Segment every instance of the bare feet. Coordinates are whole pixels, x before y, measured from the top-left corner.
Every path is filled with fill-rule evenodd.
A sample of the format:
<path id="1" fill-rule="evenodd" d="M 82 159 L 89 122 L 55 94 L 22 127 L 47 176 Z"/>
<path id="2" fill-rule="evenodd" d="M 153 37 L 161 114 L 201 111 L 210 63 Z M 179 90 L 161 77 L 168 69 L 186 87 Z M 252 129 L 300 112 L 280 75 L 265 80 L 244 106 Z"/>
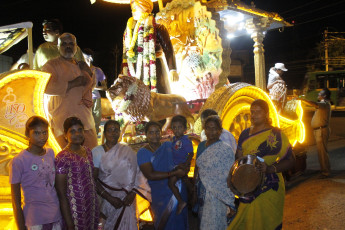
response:
<path id="1" fill-rule="evenodd" d="M 187 204 L 186 202 L 182 201 L 183 202 L 179 202 L 177 208 L 176 214 L 179 215 Z"/>

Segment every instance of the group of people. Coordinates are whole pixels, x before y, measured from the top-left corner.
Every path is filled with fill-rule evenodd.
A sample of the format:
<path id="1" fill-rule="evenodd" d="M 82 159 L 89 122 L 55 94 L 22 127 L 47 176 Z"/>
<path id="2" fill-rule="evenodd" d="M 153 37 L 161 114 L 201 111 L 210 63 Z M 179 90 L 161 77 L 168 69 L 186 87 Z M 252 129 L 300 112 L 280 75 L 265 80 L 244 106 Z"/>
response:
<path id="1" fill-rule="evenodd" d="M 43 28 L 42 32 L 45 42 L 39 46 L 35 53 L 33 65 L 33 69 L 44 71 L 51 74 L 51 78 L 48 84 L 45 92 L 46 108 L 49 114 L 48 120 L 52 128 L 54 134 L 61 147 L 65 147 L 66 143 L 62 135 L 63 134 L 61 125 L 66 118 L 73 115 L 79 117 L 83 122 L 87 131 L 86 135 L 90 141 L 86 145 L 92 149 L 96 144 L 96 139 L 101 121 L 101 99 L 100 90 L 106 90 L 107 86 L 106 77 L 102 70 L 92 64 L 93 60 L 93 51 L 87 48 L 82 51 L 77 44 L 76 38 L 73 34 L 67 33 L 63 33 L 63 27 L 61 23 L 58 19 L 51 19 L 49 20 L 44 20 L 42 24 Z M 22 68 L 23 63 L 19 60 L 14 66 Z M 27 64 L 25 68 L 29 68 Z"/>
<path id="2" fill-rule="evenodd" d="M 318 157 L 321 170 L 320 178 L 326 178 L 330 176 L 331 167 L 327 147 L 328 141 L 330 134 L 331 103 L 330 99 L 331 93 L 328 88 L 323 88 L 318 94 L 318 102 L 316 102 L 301 98 L 295 98 L 301 101 L 305 104 L 314 108 L 315 112 L 312 118 L 311 123 L 318 152 Z M 269 73 L 267 88 L 269 91 L 269 95 L 277 110 L 280 114 L 283 110 L 286 102 L 287 90 L 286 84 L 282 77 L 284 72 L 288 71 L 283 63 L 275 63 L 274 67 L 270 68 Z"/>
<path id="3" fill-rule="evenodd" d="M 86 140 L 85 127 L 81 119 L 71 116 L 63 122 L 63 135 L 67 142 L 66 146 L 56 157 L 52 149 L 45 147 L 48 137 L 48 123 L 43 117 L 33 116 L 27 121 L 25 133 L 29 141 L 29 147 L 13 158 L 11 165 L 10 178 L 13 200 L 14 215 L 19 229 L 138 229 L 138 219 L 136 203 L 137 194 L 151 202 L 155 229 L 189 229 L 188 218 L 188 203 L 192 205 L 193 209 L 198 215 L 199 229 L 280 229 L 282 224 L 285 188 L 281 172 L 293 167 L 294 160 L 288 139 L 279 129 L 271 126 L 269 116 L 268 106 L 266 102 L 258 99 L 253 102 L 250 109 L 252 126 L 242 132 L 238 141 L 238 147 L 232 134 L 222 128 L 222 121 L 214 110 L 206 109 L 202 114 L 203 133 L 196 155 L 196 164 L 193 180 L 187 178 L 193 156 L 193 145 L 186 134 L 187 122 L 185 117 L 177 115 L 172 119 L 171 128 L 174 134 L 172 141 L 161 142 L 161 124 L 154 121 L 148 122 L 145 127 L 147 144 L 136 153 L 127 145 L 118 142 L 120 135 L 120 124 L 114 120 L 108 120 L 104 127 L 105 143 L 92 149 L 83 144 Z M 265 174 L 264 185 L 250 196 L 240 198 L 239 206 L 235 204 L 235 197 L 230 188 L 229 173 L 234 161 L 249 154 L 263 158 L 263 162 L 256 164 L 257 170 Z M 21 188 L 24 195 L 24 205 L 22 210 L 21 197 Z"/>
<path id="4" fill-rule="evenodd" d="M 221 119 L 214 110 L 205 110 L 201 115 L 203 130 L 196 155 L 196 165 L 192 184 L 187 177 L 193 155 L 192 143 L 185 134 L 187 129 L 186 118 L 177 115 L 172 119 L 171 126 L 175 136 L 172 141 L 161 142 L 161 124 L 151 120 L 146 124 L 145 131 L 148 144 L 135 153 L 129 146 L 119 143 L 120 127 L 118 122 L 110 119 L 104 126 L 105 143 L 97 147 L 97 127 L 92 115 L 92 106 L 99 107 L 99 95 L 92 96 L 93 89 L 104 89 L 105 76 L 97 76 L 98 68 L 92 68 L 90 61 L 93 55 L 89 53 L 84 58 L 73 34 L 67 33 L 60 34 L 61 30 L 51 22 L 43 24 L 43 34 L 47 43 L 38 48 L 35 58 L 35 67 L 52 74 L 45 91 L 48 101 L 49 123 L 43 118 L 35 116 L 27 120 L 25 133 L 29 141 L 29 147 L 13 158 L 11 165 L 10 178 L 15 218 L 19 229 L 138 229 L 138 222 L 136 196 L 139 195 L 150 201 L 156 229 L 189 229 L 188 218 L 188 203 L 192 204 L 194 212 L 198 214 L 199 229 L 281 229 L 283 213 L 285 188 L 282 173 L 294 166 L 294 159 L 289 141 L 282 131 L 271 125 L 269 117 L 269 108 L 266 102 L 258 99 L 253 102 L 250 109 L 252 126 L 241 133 L 237 144 L 232 134 L 223 128 Z M 239 205 L 235 204 L 235 197 L 230 188 L 229 171 L 235 161 L 246 155 L 254 155 L 263 159 L 255 165 L 257 170 L 264 174 L 263 186 L 252 194 L 239 199 Z M 283 63 L 277 63 L 272 73 L 273 80 L 269 81 L 268 89 L 273 89 L 278 84 L 285 84 L 281 77 L 282 72 L 287 70 Z M 48 129 L 49 125 L 63 150 L 55 156 L 54 152 L 45 146 L 48 139 Z M 132 42 L 127 42 L 125 57 L 129 74 L 135 77 L 132 67 L 133 51 Z M 150 22 L 141 18 L 142 13 L 152 9 L 151 5 L 140 8 L 140 4 L 146 3 L 135 0 L 136 5 L 132 6 L 133 15 L 139 11 L 143 26 L 150 26 Z M 325 125 L 315 122 L 315 132 L 327 137 Z M 324 175 L 329 175 L 329 163 L 324 156 Z M 153 75 L 148 76 L 151 88 L 158 88 Z M 21 202 L 21 188 L 25 199 L 23 209 Z M 212 87 L 213 82 L 209 73 L 206 78 Z M 320 146 L 325 146 L 324 139 L 320 138 Z M 97 78 L 100 83 L 99 88 L 95 88 Z"/>
<path id="5" fill-rule="evenodd" d="M 107 89 L 106 78 L 102 70 L 93 66 L 91 60 L 93 59 L 91 50 L 85 49 L 83 51 L 77 46 L 76 37 L 70 33 L 63 33 L 62 25 L 58 19 L 52 19 L 43 21 L 43 36 L 46 42 L 40 45 L 36 50 L 33 66 L 34 69 L 43 71 L 51 74 L 51 78 L 48 84 L 45 98 L 48 104 L 46 109 L 49 114 L 48 121 L 60 146 L 64 147 L 66 143 L 62 137 L 61 126 L 63 120 L 70 116 L 78 116 L 83 122 L 86 129 L 85 137 L 91 140 L 85 144 L 91 148 L 95 147 L 96 140 L 96 136 L 99 132 L 99 128 L 101 117 L 101 103 L 99 91 Z M 173 49 L 167 29 L 162 25 L 156 23 L 152 13 L 153 8 L 153 4 L 151 0 L 133 0 L 131 3 L 133 17 L 128 20 L 126 29 L 124 33 L 124 48 L 122 70 L 121 72 L 125 75 L 138 78 L 153 91 L 157 91 L 160 93 L 170 93 L 170 82 L 178 81 L 178 76 L 176 70 L 176 64 Z M 165 68 L 163 57 L 165 56 L 168 69 Z"/>

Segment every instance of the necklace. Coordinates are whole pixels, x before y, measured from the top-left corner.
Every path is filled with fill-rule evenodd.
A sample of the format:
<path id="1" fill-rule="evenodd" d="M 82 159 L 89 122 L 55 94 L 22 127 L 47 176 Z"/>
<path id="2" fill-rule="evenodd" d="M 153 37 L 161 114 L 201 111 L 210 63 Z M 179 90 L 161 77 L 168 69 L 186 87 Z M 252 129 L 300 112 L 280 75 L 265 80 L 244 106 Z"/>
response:
<path id="1" fill-rule="evenodd" d="M 111 149 L 111 148 L 117 144 L 116 142 L 114 145 L 113 145 L 109 147 L 106 141 L 103 146 L 105 147 L 104 150 L 105 148 L 105 152 L 106 152 Z"/>
<path id="2" fill-rule="evenodd" d="M 127 55 L 131 58 L 133 58 L 135 55 L 133 49 L 136 43 L 138 37 L 139 27 L 142 24 L 143 20 L 149 16 L 149 13 L 143 13 L 140 17 L 138 21 L 137 21 L 134 29 L 132 32 L 133 27 L 133 23 L 134 21 L 133 17 L 130 18 L 127 23 L 127 28 L 128 38 L 126 46 L 128 48 Z M 134 31 L 134 35 L 133 33 Z"/>
<path id="3" fill-rule="evenodd" d="M 65 150 L 69 151 L 69 152 L 73 153 L 82 157 L 86 157 L 87 154 L 86 153 L 85 147 L 84 149 L 81 145 L 80 148 L 77 150 L 76 151 L 71 149 L 69 145 L 67 146 L 66 146 Z"/>
<path id="4" fill-rule="evenodd" d="M 255 134 L 263 130 L 271 128 L 271 126 L 269 125 L 264 125 L 264 126 L 257 128 L 259 127 L 252 126 L 250 129 L 250 133 L 249 131 L 250 135 L 251 135 Z"/>
<path id="5" fill-rule="evenodd" d="M 149 144 L 147 145 L 149 149 L 150 150 L 154 153 L 161 145 L 160 143 L 159 146 L 155 149 Z"/>
<path id="6" fill-rule="evenodd" d="M 46 151 L 45 147 L 44 149 L 43 147 L 39 153 L 34 153 L 30 147 L 29 146 L 26 150 L 31 153 L 39 157 L 41 157 L 42 162 L 44 162 L 44 158 Z"/>
<path id="7" fill-rule="evenodd" d="M 151 91 L 157 92 L 156 86 L 157 82 L 156 69 L 155 37 L 155 22 L 154 18 L 151 14 L 145 13 L 141 15 L 141 17 L 136 23 L 134 30 L 132 30 L 134 22 L 133 18 L 129 19 L 123 41 L 124 42 L 123 46 L 125 47 L 123 55 L 123 74 L 143 80 L 144 84 L 151 87 Z M 136 52 L 134 50 L 137 44 Z M 134 68 L 136 65 L 136 69 Z"/>

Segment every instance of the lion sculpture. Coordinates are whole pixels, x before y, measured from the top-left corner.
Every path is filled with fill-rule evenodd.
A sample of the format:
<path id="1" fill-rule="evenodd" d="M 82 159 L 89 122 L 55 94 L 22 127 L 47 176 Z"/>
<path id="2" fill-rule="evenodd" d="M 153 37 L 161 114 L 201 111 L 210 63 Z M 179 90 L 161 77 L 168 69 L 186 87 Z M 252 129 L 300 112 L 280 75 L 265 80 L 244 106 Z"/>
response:
<path id="1" fill-rule="evenodd" d="M 172 117 L 176 115 L 181 115 L 186 117 L 190 129 L 192 129 L 194 124 L 194 118 L 188 108 L 185 98 L 181 96 L 173 94 L 163 94 L 152 92 L 149 89 L 142 81 L 136 78 L 123 75 L 119 75 L 119 76 L 111 87 L 107 91 L 106 95 L 112 105 L 112 107 L 116 113 L 124 113 L 127 121 L 158 121 L 166 119 L 166 122 L 161 130 L 166 131 L 170 126 Z"/>

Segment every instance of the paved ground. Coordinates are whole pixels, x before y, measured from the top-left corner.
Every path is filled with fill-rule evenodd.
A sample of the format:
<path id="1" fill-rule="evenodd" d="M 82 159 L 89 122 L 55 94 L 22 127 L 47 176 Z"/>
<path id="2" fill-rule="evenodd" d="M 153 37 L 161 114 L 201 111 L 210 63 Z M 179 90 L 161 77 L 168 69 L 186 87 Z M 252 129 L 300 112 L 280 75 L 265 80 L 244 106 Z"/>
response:
<path id="1" fill-rule="evenodd" d="M 332 136 L 329 143 L 329 149 L 332 172 L 331 177 L 326 179 L 319 179 L 319 166 L 317 152 L 315 145 L 309 147 L 307 154 L 307 170 L 301 175 L 286 183 L 287 190 L 286 195 L 284 211 L 283 229 L 287 230 L 310 229 L 320 229 L 324 230 L 333 229 L 345 229 L 344 225 L 345 215 L 345 137 Z"/>

